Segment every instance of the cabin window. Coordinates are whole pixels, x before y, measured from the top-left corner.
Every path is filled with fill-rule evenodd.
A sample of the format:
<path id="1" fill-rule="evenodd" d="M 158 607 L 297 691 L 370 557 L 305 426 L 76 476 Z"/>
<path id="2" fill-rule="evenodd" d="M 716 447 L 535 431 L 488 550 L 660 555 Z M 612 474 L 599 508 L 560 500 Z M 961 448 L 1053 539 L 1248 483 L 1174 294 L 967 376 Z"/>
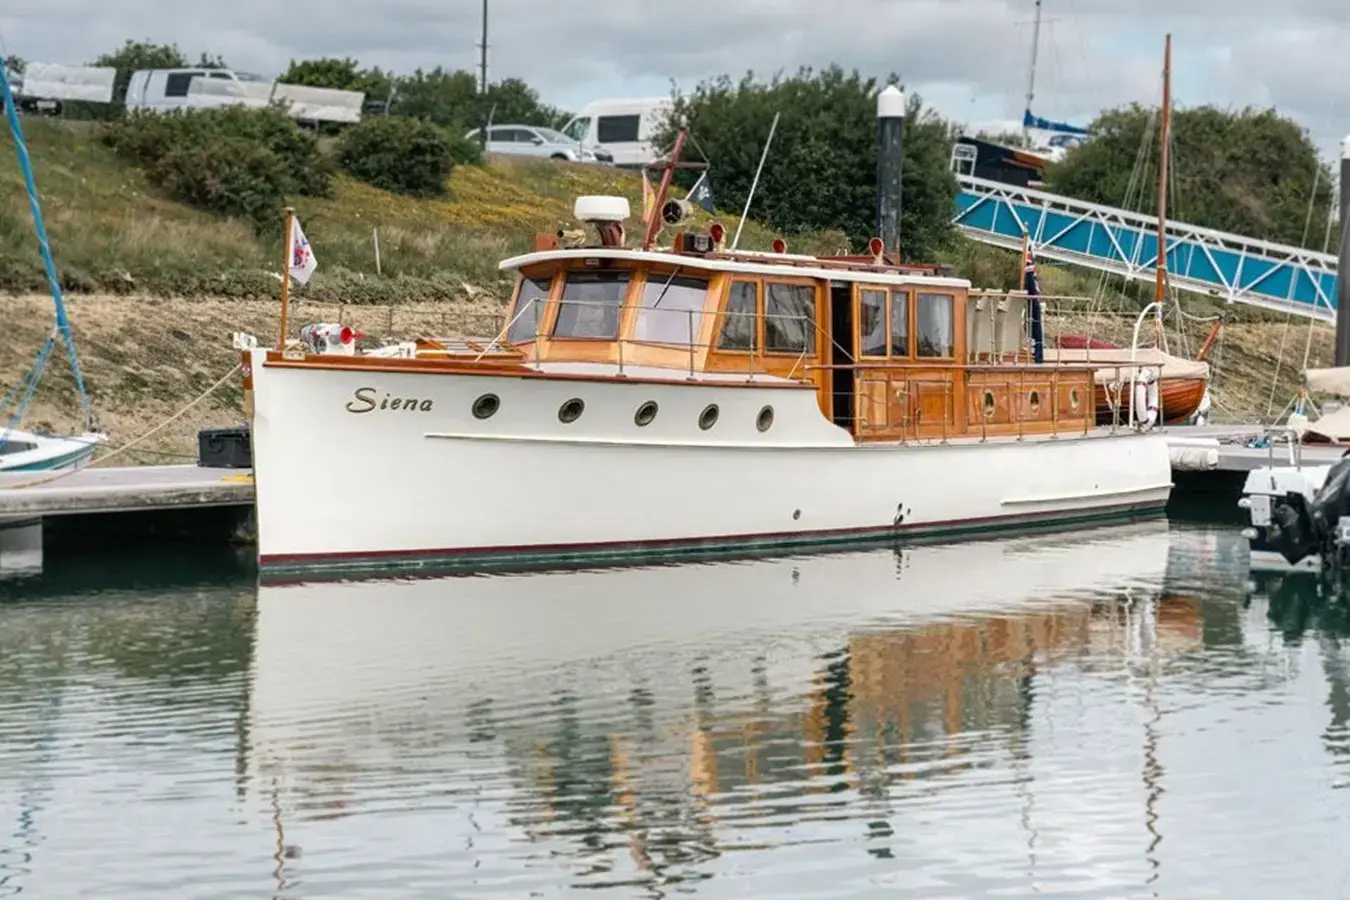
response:
<path id="1" fill-rule="evenodd" d="M 791 284 L 767 282 L 765 286 L 765 350 L 769 352 L 786 352 L 801 353 L 815 345 L 815 289 L 813 285 Z"/>
<path id="2" fill-rule="evenodd" d="M 891 294 L 890 325 L 890 343 L 892 355 L 898 357 L 907 357 L 909 353 L 910 342 L 909 315 L 909 301 L 910 295 L 908 291 L 894 290 Z"/>
<path id="3" fill-rule="evenodd" d="M 164 93 L 164 97 L 184 97 L 188 96 L 191 80 L 201 73 L 195 72 L 187 72 L 183 73 L 173 73 L 166 76 Z"/>
<path id="4" fill-rule="evenodd" d="M 0 456 L 21 453 L 36 449 L 37 445 L 33 443 L 24 441 L 11 439 L 0 443 Z"/>
<path id="5" fill-rule="evenodd" d="M 581 338 L 614 340 L 618 337 L 619 314 L 631 277 L 631 272 L 619 270 L 603 271 L 581 271 L 568 273 L 563 287 L 557 320 L 553 333 L 554 338 Z"/>
<path id="6" fill-rule="evenodd" d="M 705 303 L 708 287 L 707 279 L 649 273 L 643 291 L 633 338 L 638 341 L 693 346 L 701 330 L 702 313 Z"/>
<path id="7" fill-rule="evenodd" d="M 757 306 L 757 282 L 747 281 L 733 281 L 730 287 L 719 342 L 718 349 L 739 350 L 754 350 L 757 346 L 756 310 Z"/>
<path id="8" fill-rule="evenodd" d="M 860 355 L 865 356 L 883 357 L 887 356 L 886 295 L 885 290 L 860 290 Z"/>
<path id="9" fill-rule="evenodd" d="M 917 355 L 922 358 L 951 358 L 954 354 L 954 298 L 947 294 L 918 293 L 916 318 L 918 344 Z"/>
<path id="10" fill-rule="evenodd" d="M 508 330 L 507 339 L 510 343 L 531 340 L 537 336 L 539 323 L 542 319 L 550 289 L 551 279 L 526 278 L 522 280 L 521 285 Z"/>
<path id="11" fill-rule="evenodd" d="M 597 140 L 600 144 L 636 142 L 639 138 L 640 122 L 640 114 L 624 115 L 600 116 L 597 121 Z"/>

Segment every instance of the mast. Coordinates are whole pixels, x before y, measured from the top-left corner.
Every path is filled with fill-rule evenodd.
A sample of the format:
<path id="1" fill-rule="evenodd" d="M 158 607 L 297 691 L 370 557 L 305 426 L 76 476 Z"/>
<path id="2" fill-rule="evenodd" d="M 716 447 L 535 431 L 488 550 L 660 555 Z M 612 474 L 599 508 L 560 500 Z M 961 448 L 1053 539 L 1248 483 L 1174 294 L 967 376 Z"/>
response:
<path id="1" fill-rule="evenodd" d="M 1157 231 L 1158 251 L 1155 285 L 1155 299 L 1159 304 L 1163 303 L 1166 274 L 1166 246 L 1165 239 L 1167 204 L 1167 188 L 1169 169 L 1170 119 L 1170 78 L 1171 38 L 1170 33 L 1166 36 L 1163 75 L 1163 87 L 1160 126 L 1160 142 Z"/>
<path id="2" fill-rule="evenodd" d="M 1033 34 L 1023 126 L 1023 139 L 1029 143 L 1029 127 L 1027 123 L 1032 107 L 1034 98 L 1034 90 L 1039 44 L 1039 35 L 1042 19 L 1042 0 L 1035 0 L 1035 13 L 1033 27 Z"/>
<path id="3" fill-rule="evenodd" d="M 1160 119 L 1160 141 L 1157 231 L 1157 263 L 1155 269 L 1155 328 L 1157 345 L 1163 352 L 1167 352 L 1165 329 L 1163 325 L 1163 306 L 1167 271 L 1166 247 L 1167 188 L 1169 173 L 1170 149 L 1170 123 L 1171 105 L 1170 82 L 1171 38 L 1170 32 L 1165 39 L 1163 75 L 1162 105 Z"/>

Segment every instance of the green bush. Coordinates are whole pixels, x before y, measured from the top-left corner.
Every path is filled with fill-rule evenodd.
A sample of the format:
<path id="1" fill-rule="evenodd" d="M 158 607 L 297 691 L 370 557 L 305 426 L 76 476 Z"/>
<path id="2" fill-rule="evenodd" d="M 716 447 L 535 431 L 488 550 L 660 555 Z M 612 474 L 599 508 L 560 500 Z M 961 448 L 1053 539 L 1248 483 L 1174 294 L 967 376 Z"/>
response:
<path id="1" fill-rule="evenodd" d="M 339 142 L 338 160 L 343 169 L 353 176 L 378 188 L 415 197 L 433 197 L 443 195 L 455 161 L 451 142 L 440 128 L 417 119 L 397 116 L 369 117 L 344 132 Z"/>
<path id="2" fill-rule="evenodd" d="M 253 109 L 235 106 L 157 113 L 139 111 L 104 126 L 102 139 L 120 155 L 143 168 L 151 181 L 181 201 L 221 215 L 248 218 L 262 231 L 279 230 L 287 195 L 328 196 L 335 166 L 319 151 L 316 137 L 300 129 L 292 119 L 277 108 Z"/>
<path id="3" fill-rule="evenodd" d="M 462 129 L 446 129 L 445 134 L 450 145 L 452 158 L 456 164 L 483 165 L 484 157 L 481 144 L 476 140 L 465 137 Z"/>

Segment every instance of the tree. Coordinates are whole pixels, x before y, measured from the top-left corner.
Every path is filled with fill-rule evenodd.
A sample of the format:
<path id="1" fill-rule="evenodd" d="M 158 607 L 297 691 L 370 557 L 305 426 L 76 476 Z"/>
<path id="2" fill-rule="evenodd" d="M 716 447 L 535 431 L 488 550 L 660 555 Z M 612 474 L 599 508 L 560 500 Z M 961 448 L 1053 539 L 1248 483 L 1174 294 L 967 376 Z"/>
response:
<path id="1" fill-rule="evenodd" d="M 494 122 L 560 127 L 570 116 L 554 107 L 541 103 L 538 93 L 521 79 L 509 78 L 488 85 L 487 102 Z"/>
<path id="2" fill-rule="evenodd" d="M 26 61 L 22 58 L 16 55 L 10 55 L 3 58 L 3 63 L 8 73 L 16 75 L 23 75 L 26 68 Z"/>
<path id="3" fill-rule="evenodd" d="M 292 60 L 280 79 L 283 83 L 341 90 L 364 92 L 367 100 L 384 101 L 389 98 L 392 83 L 391 75 L 378 68 L 362 68 L 356 59 L 348 58 L 324 57 L 298 61 Z"/>
<path id="4" fill-rule="evenodd" d="M 410 76 L 399 78 L 395 85 L 395 96 L 390 113 L 424 119 L 437 124 L 459 128 L 471 128 L 476 124 L 478 104 L 476 80 L 472 74 L 464 71 L 448 71 L 438 67 L 428 72 L 418 69 Z"/>
<path id="5" fill-rule="evenodd" d="M 122 47 L 112 53 L 103 54 L 91 62 L 91 66 L 116 68 L 112 101 L 114 105 L 124 104 L 128 84 L 132 73 L 140 69 L 173 68 L 186 66 L 188 61 L 176 44 L 156 44 L 148 40 L 136 41 L 127 39 Z"/>
<path id="6" fill-rule="evenodd" d="M 726 76 L 699 85 L 690 97 L 676 96 L 672 120 L 657 138 L 665 147 L 673 144 L 675 122 L 686 123 L 693 138 L 693 155 L 705 154 L 709 163 L 708 180 L 720 204 L 739 210 L 744 204 L 775 112 L 782 114 L 751 209 L 752 216 L 790 234 L 840 228 L 858 248 L 876 234 L 876 192 L 877 180 L 876 111 L 877 80 L 832 66 L 817 73 L 805 68 L 789 79 L 776 75 L 769 83 L 756 82 L 752 72 L 735 84 Z M 949 168 L 952 133 L 948 125 L 911 93 L 906 104 L 901 246 L 904 259 L 931 259 L 948 240 L 957 184 Z M 681 173 L 681 184 L 693 181 L 687 173 Z"/>
<path id="7" fill-rule="evenodd" d="M 1319 249 L 1331 199 L 1331 173 L 1318 157 L 1316 146 L 1296 123 L 1271 111 L 1248 108 L 1235 112 L 1205 106 L 1174 111 L 1171 120 L 1172 145 L 1168 206 L 1168 218 L 1251 237 L 1297 245 L 1305 242 Z M 1062 162 L 1047 167 L 1047 189 L 1099 204 L 1130 208 L 1150 215 L 1158 211 L 1158 110 L 1134 104 L 1106 111 L 1091 125 L 1092 138 L 1068 153 Z"/>
<path id="8" fill-rule="evenodd" d="M 567 115 L 554 107 L 541 103 L 537 92 L 522 80 L 511 78 L 488 85 L 486 102 L 479 90 L 479 83 L 472 73 L 462 70 L 449 71 L 439 67 L 429 72 L 418 69 L 412 75 L 394 79 L 394 99 L 390 110 L 392 114 L 420 118 L 456 130 L 466 130 L 482 126 L 491 110 L 493 122 L 542 125 L 556 127 L 566 121 Z"/>

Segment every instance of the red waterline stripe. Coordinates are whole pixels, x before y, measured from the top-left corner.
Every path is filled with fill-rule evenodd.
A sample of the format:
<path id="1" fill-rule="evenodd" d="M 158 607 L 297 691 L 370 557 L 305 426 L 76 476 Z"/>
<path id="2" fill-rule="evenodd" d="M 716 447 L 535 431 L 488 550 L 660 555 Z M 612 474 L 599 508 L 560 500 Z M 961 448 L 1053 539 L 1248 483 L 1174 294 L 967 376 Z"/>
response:
<path id="1" fill-rule="evenodd" d="M 261 567 L 307 563 L 426 558 L 482 557 L 584 553 L 588 554 L 615 551 L 675 549 L 689 547 L 831 539 L 854 537 L 910 534 L 945 530 L 978 528 L 984 526 L 1025 522 L 1086 519 L 1162 508 L 1167 504 L 1165 500 L 1126 503 L 1045 513 L 1023 513 L 905 525 L 889 525 L 813 530 L 630 541 L 485 546 L 487 547 L 278 554 L 258 556 Z"/>

